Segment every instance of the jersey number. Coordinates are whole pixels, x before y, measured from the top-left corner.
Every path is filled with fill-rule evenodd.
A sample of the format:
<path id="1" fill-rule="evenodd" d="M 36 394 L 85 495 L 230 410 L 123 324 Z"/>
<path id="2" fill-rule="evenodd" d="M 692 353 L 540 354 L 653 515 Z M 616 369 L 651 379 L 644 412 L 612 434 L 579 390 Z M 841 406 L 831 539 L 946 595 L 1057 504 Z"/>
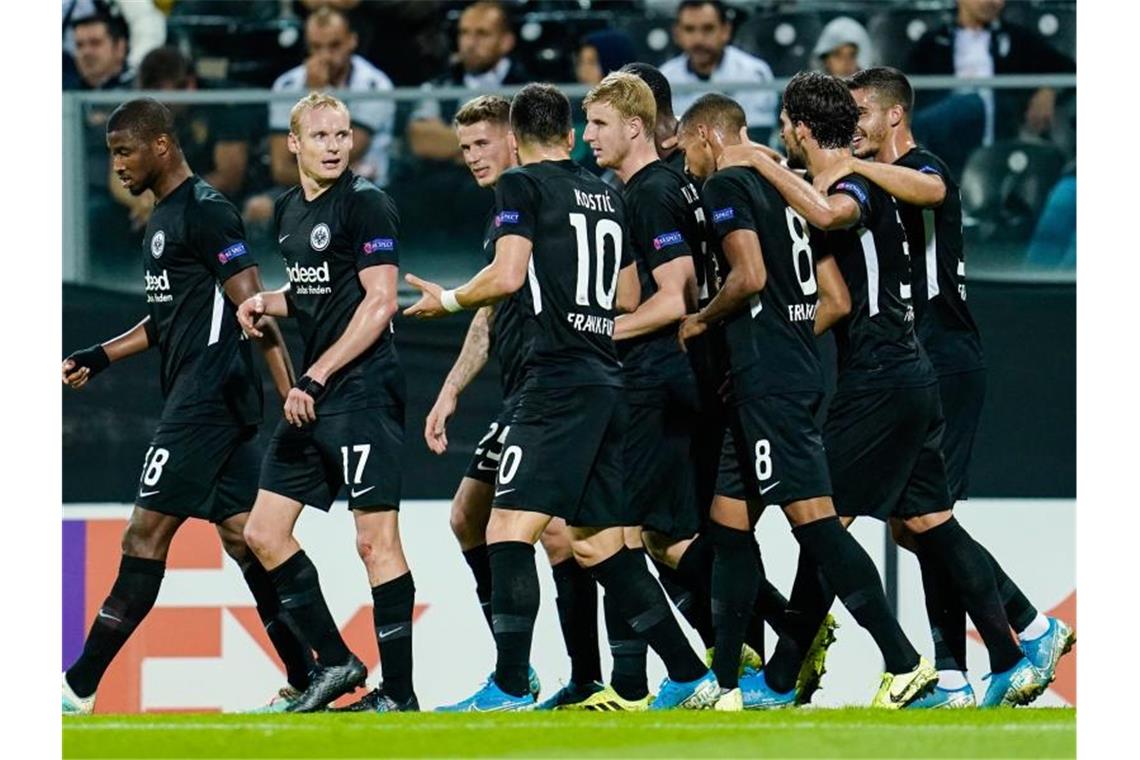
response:
<path id="1" fill-rule="evenodd" d="M 161 477 L 164 465 L 169 461 L 170 452 L 164 448 L 156 448 L 152 446 L 148 450 L 144 459 L 143 485 L 152 486 L 156 484 Z"/>
<path id="2" fill-rule="evenodd" d="M 485 452 L 488 459 L 495 462 L 499 462 L 501 456 L 500 452 L 491 451 L 483 447 L 494 437 L 500 448 L 502 448 L 511 425 L 504 425 L 500 431 L 498 421 L 491 423 L 489 431 L 480 440 L 475 450 L 475 456 L 483 456 Z M 496 439 L 496 432 L 499 433 Z"/>
<path id="3" fill-rule="evenodd" d="M 763 481 L 770 479 L 772 475 L 772 470 L 771 447 L 768 439 L 761 439 L 756 442 L 754 451 L 755 457 L 755 472 L 758 480 Z"/>
<path id="4" fill-rule="evenodd" d="M 623 233 L 621 225 L 608 217 L 597 220 L 594 231 L 594 256 L 596 263 L 594 294 L 597 305 L 606 310 L 612 309 L 619 275 Z M 588 229 L 588 222 L 585 215 L 580 213 L 569 213 L 569 222 L 575 231 L 577 247 L 577 276 L 575 296 L 576 303 L 581 306 L 591 306 L 589 289 L 590 271 L 590 251 Z M 608 290 L 604 281 L 606 237 L 610 238 L 614 253 L 613 268 Z"/>
<path id="5" fill-rule="evenodd" d="M 785 207 L 787 225 L 792 244 L 792 255 L 797 279 L 804 295 L 809 296 L 817 292 L 813 254 L 810 243 L 810 237 L 807 223 L 799 214 L 790 207 Z"/>
<path id="6" fill-rule="evenodd" d="M 371 444 L 352 445 L 351 451 L 359 455 L 353 479 L 349 480 L 349 474 L 350 466 L 349 461 L 350 447 L 346 446 L 341 447 L 344 478 L 345 483 L 348 485 L 361 483 L 366 463 L 370 453 Z"/>

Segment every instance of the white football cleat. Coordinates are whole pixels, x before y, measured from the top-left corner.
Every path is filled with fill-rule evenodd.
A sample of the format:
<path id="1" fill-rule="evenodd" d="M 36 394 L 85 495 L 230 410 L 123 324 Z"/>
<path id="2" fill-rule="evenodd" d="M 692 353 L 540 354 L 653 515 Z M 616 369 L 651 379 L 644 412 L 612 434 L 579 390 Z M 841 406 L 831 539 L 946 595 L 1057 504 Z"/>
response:
<path id="1" fill-rule="evenodd" d="M 95 700 L 95 695 L 93 694 L 86 698 L 82 698 L 77 695 L 70 686 L 64 673 L 62 680 L 62 715 L 87 715 L 93 712 Z"/>

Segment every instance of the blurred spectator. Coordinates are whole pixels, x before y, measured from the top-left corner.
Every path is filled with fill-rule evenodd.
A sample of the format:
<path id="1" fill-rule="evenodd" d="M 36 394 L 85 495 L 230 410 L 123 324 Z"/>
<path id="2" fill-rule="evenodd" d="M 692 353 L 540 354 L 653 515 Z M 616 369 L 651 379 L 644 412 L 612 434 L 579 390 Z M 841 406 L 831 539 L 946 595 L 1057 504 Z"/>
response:
<path id="1" fill-rule="evenodd" d="M 132 77 L 126 66 L 127 44 L 127 28 L 122 19 L 115 16 L 101 14 L 92 16 L 80 17 L 72 21 L 76 52 L 75 61 L 78 78 L 75 89 L 84 90 L 109 90 L 130 87 Z"/>
<path id="2" fill-rule="evenodd" d="M 625 32 L 617 30 L 603 30 L 588 34 L 582 38 L 575 56 L 575 71 L 578 84 L 596 86 L 605 76 L 636 60 L 637 54 L 632 40 Z M 595 174 L 604 175 L 612 172 L 603 173 L 597 165 L 592 150 L 583 138 L 585 126 L 585 115 L 578 99 L 573 100 L 575 141 L 571 154 L 571 158 Z"/>
<path id="3" fill-rule="evenodd" d="M 125 24 L 128 43 L 126 64 L 128 69 L 135 69 L 148 52 L 164 43 L 166 36 L 166 19 L 162 12 L 149 0 L 62 0 L 63 27 L 64 31 L 63 43 L 65 55 L 65 81 L 68 74 L 68 60 L 76 54 L 76 44 L 72 24 L 73 20 L 101 16 L 121 19 Z"/>
<path id="4" fill-rule="evenodd" d="M 248 107 L 219 104 L 204 105 L 170 104 L 183 154 L 192 170 L 217 189 L 234 199 L 238 198 L 243 186 L 249 161 L 253 124 Z M 136 77 L 137 87 L 144 90 L 193 91 L 210 88 L 197 80 L 192 62 L 176 47 L 160 47 L 150 52 L 142 61 Z"/>
<path id="5" fill-rule="evenodd" d="M 672 85 L 732 81 L 771 82 L 774 76 L 767 63 L 730 44 L 733 31 L 724 3 L 717 0 L 685 0 L 680 3 L 673 31 L 674 42 L 685 52 L 659 66 L 660 70 Z M 763 140 L 776 122 L 777 94 L 772 91 L 757 92 L 737 91 L 729 94 L 743 107 L 751 133 L 755 132 L 754 137 Z M 699 97 L 700 92 L 674 96 L 674 112 L 681 115 Z"/>
<path id="6" fill-rule="evenodd" d="M 427 87 L 459 86 L 481 91 L 506 85 L 529 83 L 529 76 L 520 64 L 509 56 L 517 43 L 507 10 L 501 3 L 482 0 L 466 8 L 460 16 L 457 50 L 448 72 L 430 83 Z M 451 160 L 459 157 L 459 147 L 450 122 L 460 103 L 453 99 L 442 101 L 432 99 L 421 101 L 413 112 L 407 131 L 408 146 L 415 156 L 426 159 Z"/>
<path id="7" fill-rule="evenodd" d="M 325 6 L 313 12 L 305 22 L 305 39 L 308 55 L 305 62 L 279 76 L 271 88 L 276 92 L 296 92 L 299 96 L 311 90 L 340 89 L 362 92 L 394 89 L 392 83 L 385 74 L 362 57 L 356 54 L 357 37 L 344 13 L 331 7 Z M 352 167 L 354 172 L 384 186 L 388 180 L 388 156 L 395 116 L 395 102 L 388 100 L 358 100 L 350 97 L 345 99 L 352 115 L 353 134 Z M 291 101 L 279 101 L 271 104 L 269 114 L 271 171 L 273 180 L 277 185 L 290 186 L 298 182 L 297 163 L 287 147 Z"/>
<path id="8" fill-rule="evenodd" d="M 848 77 L 861 70 L 871 67 L 876 64 L 874 50 L 869 36 L 865 28 L 853 18 L 841 16 L 829 22 L 822 31 L 813 51 L 813 56 L 823 71 L 837 77 Z"/>
<path id="9" fill-rule="evenodd" d="M 1072 269 L 1076 268 L 1076 219 L 1077 181 L 1075 167 L 1060 179 L 1049 193 L 1026 254 L 1026 263 L 1032 266 L 1047 268 Z"/>
<path id="10" fill-rule="evenodd" d="M 905 70 L 912 75 L 942 74 L 963 77 L 985 77 L 1004 74 L 1067 73 L 1075 71 L 1075 62 L 1056 50 L 1034 31 L 1001 19 L 1005 0 L 958 0 L 956 22 L 929 31 L 920 38 L 910 53 Z M 927 114 L 921 112 L 940 96 L 936 92 L 918 99 L 915 130 L 921 134 L 924 126 L 934 130 L 936 139 L 973 147 L 990 144 L 995 140 L 1018 136 L 1039 138 L 1051 132 L 1057 93 L 1049 87 L 1033 91 L 984 89 L 951 96 L 954 100 Z M 931 143 L 930 148 L 946 158 L 945 151 Z M 974 125 L 972 135 L 959 127 Z M 979 109 L 981 134 L 976 134 Z M 928 135 L 924 142 L 936 142 Z"/>

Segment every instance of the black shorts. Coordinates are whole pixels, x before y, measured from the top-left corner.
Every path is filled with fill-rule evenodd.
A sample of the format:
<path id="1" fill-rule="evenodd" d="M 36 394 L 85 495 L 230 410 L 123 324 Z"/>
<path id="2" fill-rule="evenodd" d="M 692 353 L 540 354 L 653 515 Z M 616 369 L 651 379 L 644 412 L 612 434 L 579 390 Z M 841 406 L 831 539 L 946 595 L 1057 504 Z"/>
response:
<path id="1" fill-rule="evenodd" d="M 952 501 L 967 499 L 969 467 L 972 449 L 984 402 L 986 382 L 986 371 L 982 369 L 968 372 L 944 376 L 939 379 L 940 396 L 945 422 L 942 445 L 949 490 Z"/>
<path id="2" fill-rule="evenodd" d="M 630 514 L 623 496 L 623 456 L 628 414 L 621 387 L 586 386 L 549 389 L 527 389 L 522 392 L 505 438 L 493 503 L 494 508 L 526 510 L 564 518 L 569 525 L 601 528 L 636 524 L 636 516 Z"/>
<path id="3" fill-rule="evenodd" d="M 945 510 L 951 507 L 944 463 L 940 447 L 944 425 L 937 383 L 925 387 L 882 390 L 838 395 L 832 400 L 823 432 L 833 485 L 836 512 L 842 516 L 870 516 L 885 520 L 891 517 L 908 518 Z"/>
<path id="4" fill-rule="evenodd" d="M 691 377 L 651 390 L 627 391 L 629 418 L 624 450 L 624 489 L 629 511 L 635 518 L 634 524 L 675 539 L 691 538 L 700 528 L 692 446 L 699 405 L 696 386 Z"/>
<path id="5" fill-rule="evenodd" d="M 490 423 L 487 433 L 479 440 L 464 476 L 490 485 L 494 484 L 501 459 L 503 445 L 517 401 L 517 395 L 504 401 L 498 417 Z"/>
<path id="6" fill-rule="evenodd" d="M 830 495 L 832 491 L 826 451 L 815 417 L 824 396 L 816 391 L 765 396 L 739 403 L 733 409 L 732 418 L 724 437 L 717 487 L 718 495 L 770 505 L 784 506 L 802 500 Z"/>
<path id="7" fill-rule="evenodd" d="M 404 407 L 396 405 L 325 415 L 319 413 L 315 423 L 298 428 L 282 420 L 269 443 L 262 467 L 260 488 L 323 510 L 327 512 L 343 487 L 348 486 L 348 505 L 350 509 L 374 511 L 398 509 L 400 501 L 404 431 Z"/>
<path id="8" fill-rule="evenodd" d="M 250 510 L 256 497 L 261 451 L 255 426 L 216 426 L 187 423 L 160 422 L 146 454 L 136 496 L 136 504 L 145 509 L 173 516 L 198 518 L 220 523 L 233 516 Z"/>

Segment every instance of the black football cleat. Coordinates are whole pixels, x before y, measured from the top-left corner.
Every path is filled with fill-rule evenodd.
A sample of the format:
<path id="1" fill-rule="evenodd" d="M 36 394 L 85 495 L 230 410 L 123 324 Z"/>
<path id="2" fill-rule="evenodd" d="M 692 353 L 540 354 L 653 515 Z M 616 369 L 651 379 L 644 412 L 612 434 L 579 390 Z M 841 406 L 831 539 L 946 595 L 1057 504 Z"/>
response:
<path id="1" fill-rule="evenodd" d="M 349 661 L 342 665 L 332 666 L 318 666 L 311 674 L 309 686 L 292 705 L 287 708 L 285 712 L 304 713 L 321 711 L 338 698 L 364 685 L 367 675 L 367 669 L 357 657 L 351 655 Z"/>
<path id="2" fill-rule="evenodd" d="M 359 700 L 342 708 L 331 708 L 330 712 L 373 712 L 377 713 L 390 712 L 419 712 L 420 708 L 416 697 L 413 693 L 405 702 L 399 702 L 384 692 L 382 684 L 369 692 Z"/>

